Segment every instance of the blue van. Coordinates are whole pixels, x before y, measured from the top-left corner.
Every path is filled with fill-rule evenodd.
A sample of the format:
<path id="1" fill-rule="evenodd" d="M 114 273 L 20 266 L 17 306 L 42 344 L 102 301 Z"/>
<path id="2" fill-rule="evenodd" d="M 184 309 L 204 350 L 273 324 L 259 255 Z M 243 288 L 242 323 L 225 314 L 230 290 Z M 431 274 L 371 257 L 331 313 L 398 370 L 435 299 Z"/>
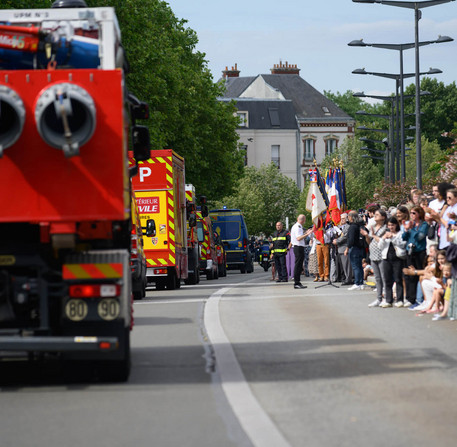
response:
<path id="1" fill-rule="evenodd" d="M 253 273 L 254 267 L 253 258 L 249 250 L 249 239 L 246 224 L 242 212 L 238 209 L 219 209 L 210 211 L 209 215 L 212 221 L 213 231 L 219 234 L 224 246 L 227 256 L 227 268 L 232 270 L 239 269 L 241 273 Z"/>

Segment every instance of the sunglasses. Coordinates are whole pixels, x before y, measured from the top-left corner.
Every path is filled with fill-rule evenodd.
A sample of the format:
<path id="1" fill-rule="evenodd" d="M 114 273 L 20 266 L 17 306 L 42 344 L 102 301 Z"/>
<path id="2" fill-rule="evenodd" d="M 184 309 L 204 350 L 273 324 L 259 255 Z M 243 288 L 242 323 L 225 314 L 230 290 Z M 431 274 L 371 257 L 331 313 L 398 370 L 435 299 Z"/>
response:
<path id="1" fill-rule="evenodd" d="M 419 213 L 412 211 L 410 213 L 412 216 L 413 214 L 416 215 Z"/>

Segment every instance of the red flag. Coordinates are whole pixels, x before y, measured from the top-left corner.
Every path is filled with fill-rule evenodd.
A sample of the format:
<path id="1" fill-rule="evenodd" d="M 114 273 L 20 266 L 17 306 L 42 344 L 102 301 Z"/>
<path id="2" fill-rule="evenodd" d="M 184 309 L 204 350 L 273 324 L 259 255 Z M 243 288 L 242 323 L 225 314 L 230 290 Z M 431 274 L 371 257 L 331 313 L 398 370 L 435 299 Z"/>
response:
<path id="1" fill-rule="evenodd" d="M 321 242 L 321 244 L 324 244 L 324 225 L 323 218 L 321 217 L 319 217 L 317 224 L 317 226 L 315 223 L 313 227 L 314 235 L 319 242 Z"/>

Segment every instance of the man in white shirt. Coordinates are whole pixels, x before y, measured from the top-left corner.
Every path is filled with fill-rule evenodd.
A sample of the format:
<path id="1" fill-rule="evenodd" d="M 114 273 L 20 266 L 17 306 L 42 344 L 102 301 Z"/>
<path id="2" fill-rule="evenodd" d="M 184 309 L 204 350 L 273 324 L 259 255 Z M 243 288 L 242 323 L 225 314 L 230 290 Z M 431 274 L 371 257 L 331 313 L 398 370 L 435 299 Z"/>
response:
<path id="1" fill-rule="evenodd" d="M 291 231 L 291 243 L 293 247 L 295 259 L 294 272 L 294 289 L 303 289 L 307 287 L 300 282 L 300 276 L 303 268 L 304 256 L 305 243 L 304 239 L 314 230 L 310 229 L 305 232 L 303 228 L 306 219 L 304 215 L 300 214 L 297 219 L 297 222 L 292 226 Z"/>
<path id="2" fill-rule="evenodd" d="M 434 211 L 438 213 L 439 212 L 440 212 L 443 207 L 445 203 L 445 198 L 441 197 L 438 185 L 434 185 L 432 188 L 432 193 L 434 197 L 434 201 L 433 199 L 429 204 L 429 207 Z"/>

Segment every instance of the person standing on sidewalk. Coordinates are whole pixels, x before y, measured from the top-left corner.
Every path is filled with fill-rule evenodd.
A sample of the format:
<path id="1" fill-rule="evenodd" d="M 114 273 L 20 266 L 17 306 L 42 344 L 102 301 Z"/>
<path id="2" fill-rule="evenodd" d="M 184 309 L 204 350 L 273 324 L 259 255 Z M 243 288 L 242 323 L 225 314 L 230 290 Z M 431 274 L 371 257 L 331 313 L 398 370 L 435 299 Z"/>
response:
<path id="1" fill-rule="evenodd" d="M 284 230 L 282 222 L 276 222 L 276 230 L 272 236 L 272 250 L 271 252 L 274 259 L 275 264 L 279 279 L 275 282 L 288 282 L 287 276 L 286 257 L 287 252 L 290 241 L 290 236 L 287 230 Z"/>
<path id="2" fill-rule="evenodd" d="M 347 240 L 347 246 L 345 250 L 345 256 L 349 253 L 349 257 L 354 275 L 355 284 L 347 290 L 349 291 L 358 290 L 364 290 L 363 279 L 362 259 L 366 253 L 364 250 L 363 242 L 360 233 L 360 228 L 364 222 L 360 222 L 358 212 L 352 211 L 348 214 L 348 218 L 350 225 Z"/>
<path id="3" fill-rule="evenodd" d="M 306 219 L 304 215 L 300 214 L 297 219 L 297 222 L 292 226 L 291 231 L 291 245 L 292 243 L 295 258 L 294 271 L 294 289 L 303 289 L 307 287 L 301 283 L 300 278 L 303 269 L 305 246 L 305 239 L 312 233 L 312 228 L 305 232 L 303 228 Z"/>
<path id="4" fill-rule="evenodd" d="M 346 222 L 348 217 L 347 213 L 343 213 L 341 216 L 341 222 L 340 226 L 341 232 L 340 236 L 332 242 L 337 246 L 337 257 L 338 265 L 341 265 L 341 269 L 344 276 L 343 281 L 341 285 L 353 285 L 353 274 L 351 264 L 348 255 L 345 255 L 345 251 L 347 247 L 347 237 L 350 225 Z"/>

